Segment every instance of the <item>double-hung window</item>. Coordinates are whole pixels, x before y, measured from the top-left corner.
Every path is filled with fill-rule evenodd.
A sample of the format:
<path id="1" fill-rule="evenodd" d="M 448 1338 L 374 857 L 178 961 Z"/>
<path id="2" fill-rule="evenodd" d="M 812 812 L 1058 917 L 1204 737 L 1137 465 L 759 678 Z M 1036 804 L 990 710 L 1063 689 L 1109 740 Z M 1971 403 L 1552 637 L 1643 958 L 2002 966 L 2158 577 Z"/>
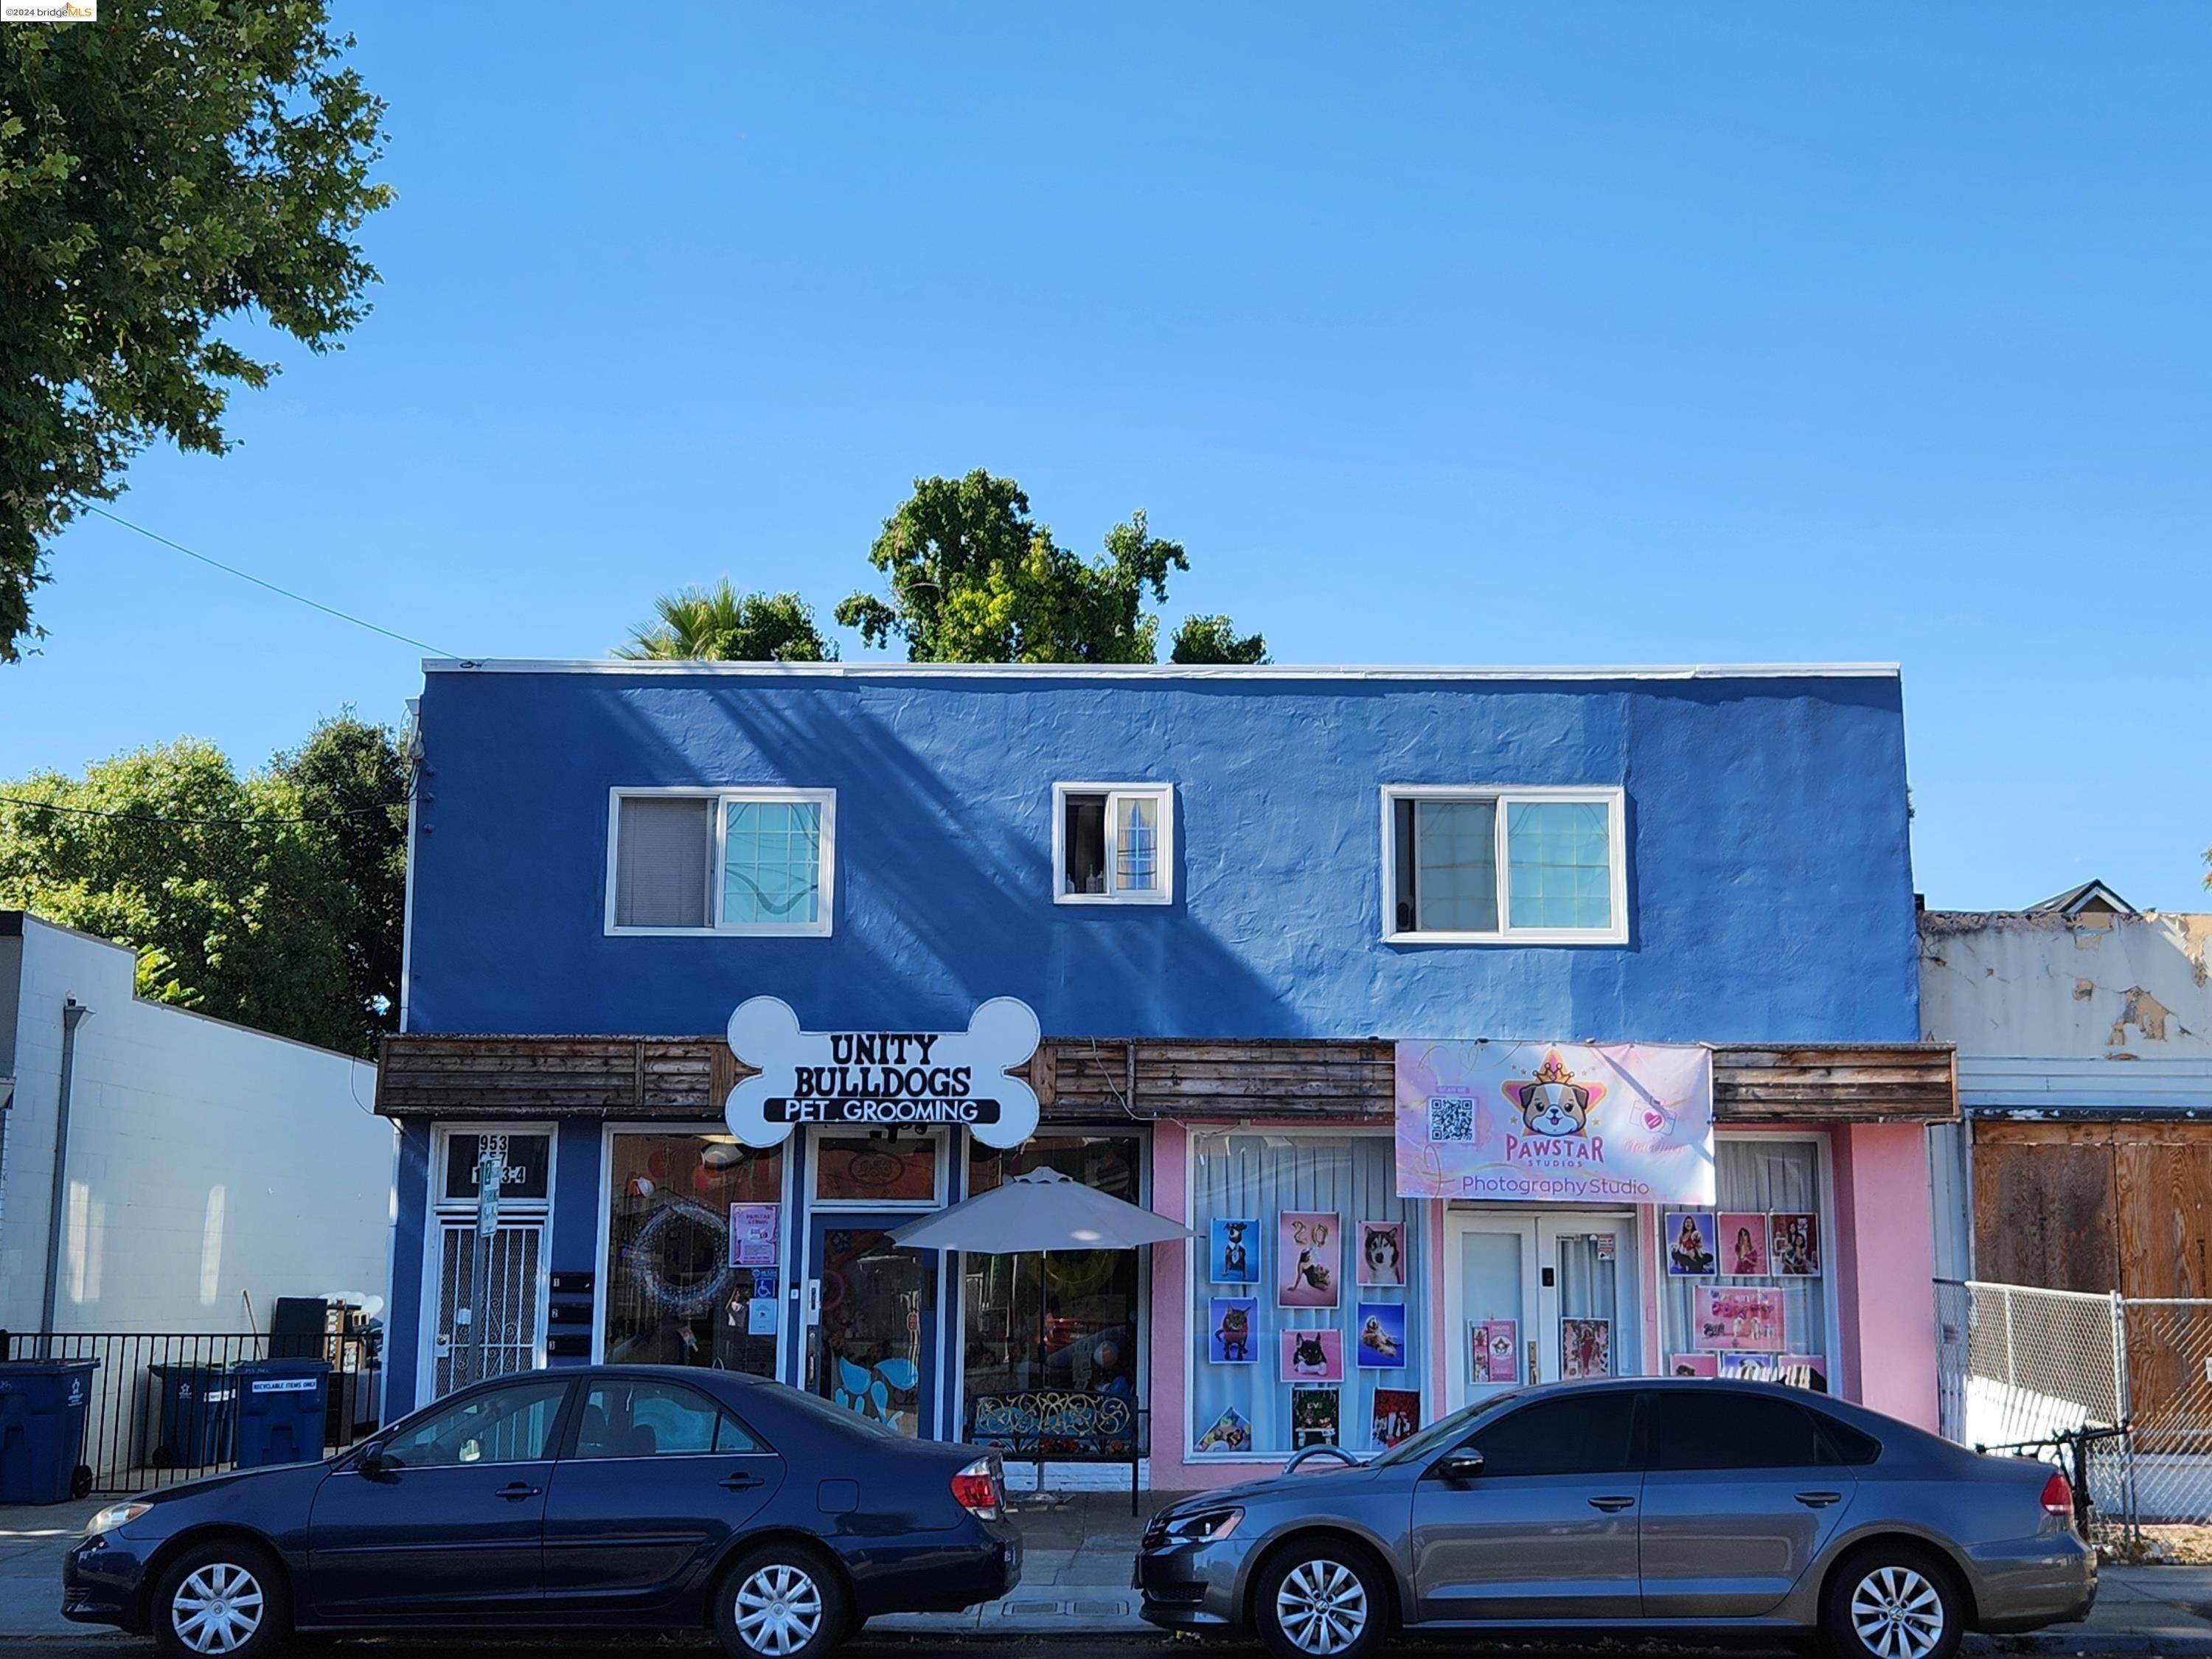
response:
<path id="1" fill-rule="evenodd" d="M 1054 786 L 1053 838 L 1056 902 L 1066 903 L 1167 903 L 1171 899 L 1173 858 L 1173 793 L 1171 786 L 1161 784 L 1059 784 Z"/>
<path id="2" fill-rule="evenodd" d="M 1617 788 L 1393 787 L 1382 790 L 1385 938 L 1406 943 L 1626 943 L 1627 935 L 1623 792 Z"/>
<path id="3" fill-rule="evenodd" d="M 825 936 L 831 932 L 834 860 L 834 791 L 732 788 L 613 791 L 605 926 L 609 933 L 720 933 L 761 936 Z"/>

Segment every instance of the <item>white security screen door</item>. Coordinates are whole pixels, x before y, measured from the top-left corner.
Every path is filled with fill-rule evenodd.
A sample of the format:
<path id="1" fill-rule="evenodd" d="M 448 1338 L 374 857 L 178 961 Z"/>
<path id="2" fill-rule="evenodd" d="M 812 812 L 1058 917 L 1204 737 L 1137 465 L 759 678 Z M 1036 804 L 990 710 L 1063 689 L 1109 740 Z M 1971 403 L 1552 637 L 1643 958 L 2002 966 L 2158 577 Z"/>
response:
<path id="1" fill-rule="evenodd" d="M 1447 1409 L 1454 1409 L 1511 1387 L 1580 1377 L 1642 1374 L 1634 1218 L 1628 1215 L 1549 1211 L 1524 1216 L 1491 1211 L 1451 1212 L 1447 1219 Z"/>
<path id="2" fill-rule="evenodd" d="M 544 1224 L 535 1221 L 497 1227 L 492 1234 L 481 1292 L 474 1281 L 478 1256 L 475 1224 L 448 1223 L 441 1225 L 437 1316 L 434 1335 L 434 1398 L 482 1379 L 535 1369 L 540 1344 L 540 1286 Z"/>

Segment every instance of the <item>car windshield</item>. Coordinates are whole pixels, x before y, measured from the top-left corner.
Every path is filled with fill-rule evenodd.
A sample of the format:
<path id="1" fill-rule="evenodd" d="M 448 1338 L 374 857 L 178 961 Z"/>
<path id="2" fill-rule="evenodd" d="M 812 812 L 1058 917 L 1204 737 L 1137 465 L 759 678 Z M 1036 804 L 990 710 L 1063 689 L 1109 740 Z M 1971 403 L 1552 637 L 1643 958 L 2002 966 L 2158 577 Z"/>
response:
<path id="1" fill-rule="evenodd" d="M 1446 1416 L 1371 1461 L 1369 1467 L 1389 1467 L 1426 1461 L 1459 1443 L 1476 1424 L 1520 1398 L 1518 1390 L 1495 1395 Z"/>

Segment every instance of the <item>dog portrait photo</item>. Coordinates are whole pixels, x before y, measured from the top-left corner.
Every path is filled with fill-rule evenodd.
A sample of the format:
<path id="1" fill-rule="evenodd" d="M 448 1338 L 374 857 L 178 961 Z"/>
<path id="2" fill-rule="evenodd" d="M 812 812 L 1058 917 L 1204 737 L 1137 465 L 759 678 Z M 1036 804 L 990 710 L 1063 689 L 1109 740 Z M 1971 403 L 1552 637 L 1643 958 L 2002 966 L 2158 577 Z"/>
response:
<path id="1" fill-rule="evenodd" d="M 1406 1284 L 1405 1225 L 1401 1223 L 1362 1222 L 1358 1225 L 1357 1283 L 1362 1286 L 1401 1288 Z"/>
<path id="2" fill-rule="evenodd" d="M 1401 1370 L 1407 1369 L 1406 1310 L 1403 1304 L 1362 1302 L 1357 1305 L 1354 1325 L 1357 1334 L 1358 1367 L 1364 1369 L 1386 1369 Z"/>
<path id="3" fill-rule="evenodd" d="M 1336 1328 L 1284 1330 L 1279 1333 L 1281 1381 L 1294 1382 L 1338 1382 L 1344 1378 L 1343 1333 Z"/>
<path id="4" fill-rule="evenodd" d="M 1210 1278 L 1213 1283 L 1237 1285 L 1257 1284 L 1259 1277 L 1259 1223 L 1255 1218 L 1217 1218 L 1211 1222 Z"/>

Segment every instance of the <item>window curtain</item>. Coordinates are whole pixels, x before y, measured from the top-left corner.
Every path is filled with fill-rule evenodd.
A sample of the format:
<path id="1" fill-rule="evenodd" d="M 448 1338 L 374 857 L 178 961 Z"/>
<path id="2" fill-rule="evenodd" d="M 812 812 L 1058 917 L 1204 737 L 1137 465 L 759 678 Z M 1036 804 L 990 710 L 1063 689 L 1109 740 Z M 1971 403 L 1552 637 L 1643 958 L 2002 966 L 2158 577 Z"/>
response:
<path id="1" fill-rule="evenodd" d="M 1195 1455 L 1224 1455 L 1219 1448 L 1196 1454 L 1195 1447 L 1232 1406 L 1250 1423 L 1250 1443 L 1233 1455 L 1250 1462 L 1286 1457 L 1293 1449 L 1291 1410 L 1293 1385 L 1282 1376 L 1280 1333 L 1290 1329 L 1332 1328 L 1341 1334 L 1344 1373 L 1339 1395 L 1339 1444 L 1358 1455 L 1376 1449 L 1371 1430 L 1376 1389 L 1425 1391 L 1427 1370 L 1426 1240 L 1421 1201 L 1396 1195 L 1394 1143 L 1387 1137 L 1318 1138 L 1251 1133 L 1208 1136 L 1194 1139 L 1195 1254 L 1190 1326 L 1192 1382 L 1187 1436 Z M 1339 1305 L 1334 1309 L 1280 1309 L 1276 1300 L 1290 1265 L 1279 1260 L 1277 1217 L 1284 1212 L 1333 1212 L 1339 1218 Z M 1404 1369 L 1358 1368 L 1358 1304 L 1362 1302 L 1405 1305 Z M 1211 1224 L 1215 1218 L 1252 1218 L 1258 1281 L 1249 1285 L 1211 1283 Z M 1403 1289 L 1358 1285 L 1359 1222 L 1403 1223 Z M 1215 1298 L 1255 1299 L 1251 1364 L 1216 1364 L 1208 1359 Z M 1422 1420 L 1436 1414 L 1437 1403 L 1423 1395 Z"/>
<path id="2" fill-rule="evenodd" d="M 1777 1287 L 1784 1292 L 1785 1353 L 1835 1360 L 1827 1352 L 1830 1303 L 1828 1285 L 1835 1245 L 1821 1202 L 1820 1144 L 1810 1141 L 1751 1135 L 1716 1138 L 1718 1212 L 1804 1212 L 1821 1215 L 1820 1277 L 1716 1275 L 1702 1279 L 1667 1276 L 1662 1279 L 1662 1324 L 1668 1358 L 1692 1352 L 1692 1327 L 1696 1285 Z M 1716 1240 L 1717 1265 L 1727 1266 L 1732 1240 Z M 1663 1275 L 1667 1242 L 1662 1238 L 1660 1256 Z"/>

